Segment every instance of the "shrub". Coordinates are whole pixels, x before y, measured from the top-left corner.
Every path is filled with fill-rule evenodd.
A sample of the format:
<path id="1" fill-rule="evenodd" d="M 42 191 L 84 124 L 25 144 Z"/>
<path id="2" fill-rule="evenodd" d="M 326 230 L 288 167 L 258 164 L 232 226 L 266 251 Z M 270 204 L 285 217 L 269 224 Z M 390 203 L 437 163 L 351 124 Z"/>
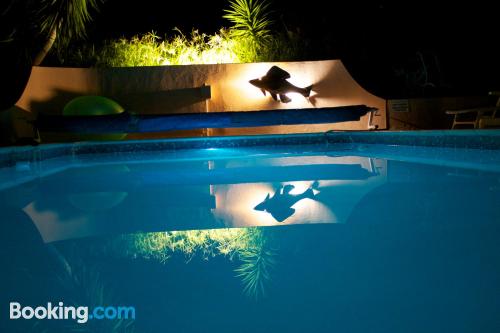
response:
<path id="1" fill-rule="evenodd" d="M 123 38 L 114 40 L 105 41 L 101 47 L 84 45 L 78 48 L 71 48 L 71 53 L 67 50 L 58 50 L 57 57 L 60 64 L 69 66 L 100 67 L 156 66 L 165 65 L 208 64 L 298 60 L 301 56 L 299 52 L 302 48 L 302 42 L 298 36 L 288 31 L 272 33 L 271 27 L 274 23 L 270 18 L 269 2 L 265 0 L 232 0 L 225 16 L 233 25 L 228 29 L 222 28 L 216 33 L 209 35 L 193 30 L 190 35 L 183 34 L 179 29 L 175 29 L 176 34 L 172 37 L 161 38 L 154 32 L 134 36 L 130 39 Z"/>

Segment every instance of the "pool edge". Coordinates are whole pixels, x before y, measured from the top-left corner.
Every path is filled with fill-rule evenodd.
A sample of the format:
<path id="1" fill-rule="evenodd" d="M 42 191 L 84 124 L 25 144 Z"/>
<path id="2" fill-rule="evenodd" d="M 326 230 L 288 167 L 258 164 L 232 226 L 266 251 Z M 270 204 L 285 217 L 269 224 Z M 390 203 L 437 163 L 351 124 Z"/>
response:
<path id="1" fill-rule="evenodd" d="M 333 131 L 305 134 L 285 134 L 211 137 L 121 141 L 81 142 L 57 144 L 49 144 L 30 147 L 8 147 L 0 148 L 0 167 L 9 167 L 20 161 L 39 161 L 62 156 L 101 153 L 120 153 L 136 151 L 157 151 L 214 148 L 231 148 L 270 145 L 326 144 L 347 143 L 380 144 L 387 145 L 420 146 L 492 150 L 500 150 L 500 130 L 425 130 L 423 131 L 378 131 L 374 132 L 358 131 L 347 132 L 343 131 Z"/>

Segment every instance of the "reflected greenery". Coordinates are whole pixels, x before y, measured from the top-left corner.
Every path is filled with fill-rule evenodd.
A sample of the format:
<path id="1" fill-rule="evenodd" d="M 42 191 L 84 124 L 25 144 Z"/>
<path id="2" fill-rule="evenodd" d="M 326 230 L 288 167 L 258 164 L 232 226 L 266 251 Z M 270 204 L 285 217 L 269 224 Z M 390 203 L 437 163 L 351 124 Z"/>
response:
<path id="1" fill-rule="evenodd" d="M 265 295 L 266 292 L 265 283 L 271 280 L 270 271 L 276 262 L 274 258 L 276 254 L 274 250 L 270 248 L 264 243 L 261 247 L 253 249 L 248 249 L 240 254 L 240 258 L 243 263 L 240 267 L 236 269 L 237 276 L 241 278 L 244 285 L 244 292 L 249 296 L 257 298 Z"/>
<path id="2" fill-rule="evenodd" d="M 54 264 L 51 276 L 51 283 L 56 289 L 56 293 L 60 300 L 64 302 L 65 306 L 87 306 L 92 309 L 98 306 L 105 306 L 118 304 L 122 303 L 121 297 L 112 287 L 112 283 L 106 280 L 102 273 L 102 267 L 98 264 L 94 262 L 84 260 L 79 248 L 72 244 L 63 251 L 59 250 L 53 245 L 49 244 L 47 248 L 50 252 Z M 121 318 L 117 318 L 112 320 L 90 320 L 83 324 L 79 323 L 75 320 L 47 320 L 26 322 L 32 326 L 27 328 L 27 332 L 43 332 L 50 333 L 55 332 L 110 333 L 132 333 L 136 332 L 135 320 Z M 32 283 L 40 283 L 39 279 Z"/>
<path id="3" fill-rule="evenodd" d="M 160 232 L 137 234 L 120 236 L 122 241 L 126 243 L 128 256 L 157 260 L 165 264 L 174 253 L 183 253 L 189 262 L 196 254 L 206 259 L 220 255 L 233 259 L 241 261 L 241 265 L 235 269 L 236 275 L 241 278 L 244 286 L 244 292 L 251 297 L 258 298 L 265 295 L 266 284 L 272 279 L 270 273 L 275 263 L 276 251 L 271 247 L 269 237 L 263 228 L 227 228 L 219 229 Z"/>

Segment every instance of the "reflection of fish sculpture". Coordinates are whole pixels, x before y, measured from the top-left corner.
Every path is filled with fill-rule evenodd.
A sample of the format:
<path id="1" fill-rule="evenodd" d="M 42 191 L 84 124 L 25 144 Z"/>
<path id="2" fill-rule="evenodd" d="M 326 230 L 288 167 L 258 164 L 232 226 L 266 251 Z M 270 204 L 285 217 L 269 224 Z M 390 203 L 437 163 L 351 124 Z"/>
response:
<path id="1" fill-rule="evenodd" d="M 258 79 L 255 79 L 248 81 L 253 85 L 261 89 L 262 93 L 266 96 L 266 91 L 270 93 L 273 99 L 277 101 L 278 95 L 281 102 L 286 103 L 290 102 L 292 100 L 285 94 L 292 92 L 300 93 L 305 97 L 309 97 L 312 87 L 312 85 L 305 88 L 299 88 L 285 80 L 290 78 L 290 74 L 277 66 L 273 66 L 266 74 L 266 75 Z"/>
<path id="2" fill-rule="evenodd" d="M 263 201 L 253 208 L 259 211 L 265 211 L 271 214 L 278 222 L 282 222 L 289 217 L 295 213 L 295 209 L 291 208 L 294 204 L 303 199 L 309 198 L 313 199 L 315 196 L 313 189 L 317 189 L 318 183 L 314 182 L 311 187 L 310 187 L 301 194 L 290 194 L 290 191 L 294 189 L 294 185 L 286 185 L 277 190 L 275 194 L 272 197 L 269 193 Z"/>

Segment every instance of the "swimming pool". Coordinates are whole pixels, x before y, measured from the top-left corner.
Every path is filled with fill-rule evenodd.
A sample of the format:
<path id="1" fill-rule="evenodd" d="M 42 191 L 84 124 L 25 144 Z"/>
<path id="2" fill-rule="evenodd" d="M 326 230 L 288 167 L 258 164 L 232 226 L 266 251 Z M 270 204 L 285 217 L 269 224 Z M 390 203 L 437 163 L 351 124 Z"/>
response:
<path id="1" fill-rule="evenodd" d="M 3 288 L 7 299 L 31 305 L 62 302 L 89 306 L 127 304 L 136 308 L 136 320 L 89 321 L 83 325 L 71 320 L 9 320 L 9 329 L 69 331 L 75 327 L 104 332 L 367 332 L 490 332 L 499 331 L 500 291 L 500 131 L 428 131 L 422 132 L 353 133 L 333 132 L 319 134 L 66 144 L 24 148 L 7 148 L 0 151 L 0 206 L 2 213 Z"/>

